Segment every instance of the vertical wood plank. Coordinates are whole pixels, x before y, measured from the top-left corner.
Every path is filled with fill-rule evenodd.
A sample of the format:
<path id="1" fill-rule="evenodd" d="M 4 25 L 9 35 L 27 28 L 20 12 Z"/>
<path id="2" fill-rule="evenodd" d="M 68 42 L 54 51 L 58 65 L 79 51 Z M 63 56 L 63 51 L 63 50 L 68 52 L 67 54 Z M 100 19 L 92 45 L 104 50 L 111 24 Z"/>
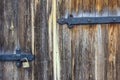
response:
<path id="1" fill-rule="evenodd" d="M 119 48 L 120 50 L 120 44 L 119 40 L 120 42 L 119 36 L 120 38 L 120 30 L 119 32 L 120 28 L 120 25 L 119 24 L 117 30 L 118 28 L 118 32 L 117 39 L 118 37 L 117 43 L 118 47 L 117 45 L 116 56 L 116 80 L 119 80 L 120 78 L 119 74 L 120 76 L 120 53 L 118 52 L 120 52 Z"/>
<path id="2" fill-rule="evenodd" d="M 88 32 L 88 47 L 87 45 L 88 51 L 88 72 L 89 70 L 88 74 L 89 73 L 88 77 L 89 79 L 87 80 L 95 80 L 95 45 L 94 47 L 95 43 L 95 36 L 96 38 L 95 34 L 97 30 L 97 29 L 96 25 L 89 25 Z M 95 3 L 96 5 L 96 0 L 90 0 L 89 3 L 89 7 L 90 7 L 89 11 L 89 15 L 90 17 L 94 17 L 95 15 L 95 5 L 96 7 Z"/>
<path id="3" fill-rule="evenodd" d="M 81 77 L 83 77 L 80 79 L 87 80 L 95 80 L 95 69 L 94 71 L 95 65 L 95 61 L 94 63 L 95 57 L 94 58 L 95 52 L 95 50 L 93 45 L 96 43 L 94 43 L 95 39 L 95 35 L 96 29 L 95 25 L 83 25 L 83 30 L 82 35 L 83 33 L 81 40 L 82 38 L 82 46 L 81 51 L 82 49 L 82 56 L 81 58 L 82 62 L 81 60 L 82 67 L 81 69 L 82 73 Z M 90 1 L 92 0 L 83 0 L 83 3 L 86 3 L 84 4 L 86 5 L 83 4 L 83 9 L 82 17 L 90 17 L 95 16 L 95 0 Z"/>
<path id="4" fill-rule="evenodd" d="M 49 77 L 50 75 L 49 80 L 53 80 L 54 79 L 53 72 L 53 67 L 54 69 L 53 64 L 53 19 L 52 15 L 53 17 L 52 10 L 52 4 L 53 6 L 52 0 L 47 0 L 47 11 L 48 25 L 48 40 L 49 46 L 48 44 L 49 48 L 49 61 L 50 59 L 49 63 L 49 67 L 48 71 L 49 69 L 48 73 Z"/>
<path id="5" fill-rule="evenodd" d="M 67 80 L 71 79 L 71 38 L 70 33 L 71 35 L 69 28 L 68 30 L 66 25 L 60 26 L 62 25 L 58 26 L 60 31 L 59 32 L 60 37 L 59 40 L 61 37 L 60 43 L 61 41 L 60 48 L 61 46 L 60 53 L 60 67 L 61 71 L 60 78 L 62 80 Z M 58 8 L 57 8 L 59 12 L 57 16 L 60 17 L 67 17 L 69 13 L 68 5 L 69 6 L 70 6 L 71 0 L 70 1 L 66 0 L 67 1 L 63 0 L 57 0 L 58 2 Z"/>
<path id="6" fill-rule="evenodd" d="M 74 25 L 72 29 L 70 29 L 71 31 L 71 66 L 72 76 L 72 80 L 78 80 L 82 79 L 82 70 L 81 66 L 82 62 L 81 60 L 81 56 L 82 50 L 81 52 L 82 44 L 82 40 L 81 39 L 83 35 L 82 32 L 83 29 L 82 26 L 78 25 Z M 71 8 L 71 10 L 73 14 L 73 16 L 77 17 L 77 16 L 81 17 L 82 15 L 83 0 L 78 0 L 76 1 L 72 0 L 71 2 L 71 6 L 73 6 L 75 7 Z M 74 2 L 74 5 L 73 4 Z"/>
<path id="7" fill-rule="evenodd" d="M 4 27 L 4 1 L 2 1 L 4 0 L 0 1 L 0 53 L 2 53 L 4 42 L 3 36 L 4 34 L 3 35 L 4 29 L 3 31 Z M 0 80 L 3 80 L 3 71 L 4 67 L 3 69 L 3 63 L 0 62 Z"/>
<path id="8" fill-rule="evenodd" d="M 18 31 L 19 29 L 18 34 L 19 37 L 18 37 L 21 50 L 24 52 L 32 52 L 32 44 L 31 46 L 32 43 L 32 39 L 33 41 L 32 36 L 33 38 L 32 31 L 32 27 L 30 27 L 34 25 L 31 25 L 32 21 L 31 12 L 31 4 L 32 0 L 21 0 L 19 3 L 19 10 L 20 14 L 19 12 L 18 23 Z M 32 78 L 32 69 L 33 67 L 30 63 L 30 68 L 28 69 L 24 69 L 20 70 L 23 71 L 21 73 L 24 80 L 31 80 Z M 22 5 L 24 6 L 21 6 Z"/>
<path id="9" fill-rule="evenodd" d="M 116 44 L 117 42 L 118 47 L 117 45 L 116 58 L 116 80 L 119 80 L 120 78 L 119 74 L 120 76 L 120 41 L 119 43 L 120 39 L 119 36 L 120 38 L 120 24 L 118 24 L 117 29 L 118 29 L 118 33 L 117 38 L 118 38 Z M 117 14 L 120 15 L 120 0 L 117 0 L 117 12 L 118 10 Z"/>
<path id="10" fill-rule="evenodd" d="M 12 4 L 13 3 L 15 2 L 13 1 L 14 2 L 10 1 L 5 0 L 4 3 L 5 8 L 4 9 L 4 33 L 3 31 L 4 35 L 4 40 L 5 38 L 4 43 L 4 50 L 8 51 L 7 50 L 13 51 L 15 47 L 14 45 L 15 43 L 14 35 L 15 31 L 14 22 L 15 17 L 14 14 L 14 8 Z M 15 5 L 15 4 L 14 3 L 14 5 Z M 15 22 L 15 24 L 16 24 L 16 23 Z"/>
<path id="11" fill-rule="evenodd" d="M 52 13 L 53 17 L 52 15 L 53 19 L 52 18 L 53 22 L 53 64 L 54 70 L 53 68 L 54 72 L 54 80 L 60 80 L 60 60 L 59 47 L 59 29 L 57 25 L 57 21 L 56 23 L 57 19 L 57 11 L 56 13 L 57 9 L 56 7 L 57 7 L 56 3 L 57 5 L 57 0 L 52 0 L 53 4 L 52 8 L 53 14 Z"/>
<path id="12" fill-rule="evenodd" d="M 3 34 L 4 36 L 3 37 L 4 41 L 3 50 L 2 52 L 5 54 L 9 54 L 14 53 L 15 48 L 16 46 L 15 47 L 16 43 L 15 45 L 16 38 L 14 37 L 16 33 L 16 25 L 17 17 L 16 19 L 17 16 L 16 11 L 17 13 L 16 9 L 19 8 L 17 6 L 17 2 L 13 0 L 13 1 L 4 0 L 4 28 L 3 32 L 4 30 Z M 4 77 L 3 75 L 3 80 L 10 79 L 8 80 L 13 80 L 15 75 L 14 74 L 14 69 L 16 66 L 12 63 L 14 62 L 6 62 L 4 63 L 3 64 L 3 73 Z M 7 74 L 10 73 L 12 74 Z"/>
<path id="13" fill-rule="evenodd" d="M 17 14 L 19 14 L 18 21 L 18 36 L 20 37 L 18 37 L 20 44 L 21 49 L 26 52 L 30 52 L 31 50 L 31 36 L 32 38 L 31 31 L 32 33 L 31 28 L 31 18 L 30 14 L 31 14 L 30 6 L 31 0 L 21 0 L 19 3 L 19 12 L 21 12 Z M 24 6 L 21 6 L 22 5 Z"/>
<path id="14" fill-rule="evenodd" d="M 108 34 L 105 34 L 106 28 L 108 25 L 103 25 L 97 24 L 99 25 L 95 25 L 97 26 L 96 38 L 95 42 L 96 40 L 95 44 L 96 42 L 95 47 L 96 50 L 95 55 L 95 79 L 98 80 L 106 80 L 105 77 L 105 65 L 106 67 L 105 62 L 105 54 L 107 54 L 106 51 L 107 51 L 106 47 L 103 46 L 107 46 L 105 45 L 107 44 L 104 45 L 105 39 L 107 39 L 106 35 Z M 101 0 L 103 1 L 99 0 L 96 0 L 96 17 L 101 16 L 108 16 L 108 9 L 107 11 L 108 1 L 106 0 Z M 106 50 L 104 51 L 104 47 Z"/>
<path id="15" fill-rule="evenodd" d="M 119 25 L 115 24 L 111 24 L 110 23 L 109 27 L 108 31 L 109 29 L 108 36 L 108 43 L 109 41 L 108 45 L 108 49 L 107 62 L 108 60 L 107 67 L 107 80 L 116 80 L 116 55 L 117 41 L 117 37 L 116 37 L 118 34 L 118 30 L 117 26 Z M 114 0 L 109 0 L 109 16 L 113 15 L 112 16 L 118 15 L 117 14 L 117 0 L 112 1 Z"/>
<path id="16" fill-rule="evenodd" d="M 3 40 L 4 42 L 3 35 L 4 30 L 3 32 L 4 26 L 3 28 L 4 24 L 4 1 L 0 1 L 1 6 L 0 7 L 0 27 L 1 25 L 0 30 L 0 51 L 2 51 L 2 46 L 4 45 L 3 42 L 4 44 Z"/>
<path id="17" fill-rule="evenodd" d="M 36 4 L 36 8 L 35 21 L 35 42 L 36 40 L 35 45 L 35 52 L 36 56 L 35 63 L 35 72 L 34 79 L 37 80 L 48 80 L 51 78 L 48 76 L 48 72 L 49 66 L 48 67 L 49 60 L 48 41 L 48 29 L 47 18 L 47 14 L 46 10 L 47 8 L 46 4 L 47 6 L 47 1 L 45 0 L 41 0 Z"/>
<path id="18" fill-rule="evenodd" d="M 31 44 L 31 48 L 32 50 L 31 51 L 34 56 L 35 54 L 35 33 L 34 29 L 35 31 L 34 27 L 35 29 L 34 25 L 35 21 L 34 22 L 35 14 L 35 4 L 34 0 L 31 0 L 30 6 L 31 12 L 31 16 L 30 14 L 31 20 L 31 34 L 32 32 L 31 37 L 32 35 Z M 33 61 L 31 66 L 32 66 L 31 80 L 34 80 L 34 76 L 35 70 L 34 72 L 35 68 L 34 63 L 36 62 Z"/>
<path id="19" fill-rule="evenodd" d="M 81 51 L 82 49 L 81 60 L 81 73 L 82 71 L 81 75 L 82 73 L 81 78 L 83 80 L 89 80 L 89 69 L 88 71 L 89 65 L 88 60 L 88 56 L 90 53 L 90 48 L 87 46 L 90 46 L 88 39 L 89 31 L 89 27 L 91 26 L 87 25 L 83 25 L 82 27 L 83 27 L 82 35 L 83 33 L 82 37 L 83 35 L 82 40 L 82 46 Z M 84 2 L 83 7 L 82 17 L 86 17 L 90 16 L 90 0 L 83 0 L 83 4 Z"/>

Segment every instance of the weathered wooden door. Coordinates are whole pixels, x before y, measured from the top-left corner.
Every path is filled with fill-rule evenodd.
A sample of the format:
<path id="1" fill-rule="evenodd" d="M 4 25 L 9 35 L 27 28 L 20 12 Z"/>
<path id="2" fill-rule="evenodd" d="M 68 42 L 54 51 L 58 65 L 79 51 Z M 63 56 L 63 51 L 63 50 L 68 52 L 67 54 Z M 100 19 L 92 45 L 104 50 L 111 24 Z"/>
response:
<path id="1" fill-rule="evenodd" d="M 33 41 L 33 31 L 35 30 L 32 30 L 33 25 L 34 25 L 32 21 L 33 21 L 32 14 L 33 16 L 33 1 L 35 0 L 0 0 L 0 54 L 15 54 L 16 49 L 19 48 L 23 51 L 21 52 L 33 52 L 33 54 L 34 54 L 32 45 L 33 46 L 34 45 Z M 16 62 L 8 62 L 0 61 L 0 80 L 32 80 L 33 72 L 33 70 L 32 70 L 34 66 L 31 66 L 34 64 L 30 63 L 31 67 L 29 69 L 17 68 L 16 66 Z"/>
<path id="2" fill-rule="evenodd" d="M 35 56 L 35 60 L 30 63 L 30 69 L 17 68 L 15 62 L 0 62 L 0 80 L 120 80 L 120 50 L 119 52 L 120 46 L 120 24 L 105 24 L 83 25 L 75 25 L 72 29 L 68 29 L 67 25 L 60 25 L 57 23 L 57 19 L 63 17 L 67 17 L 69 13 L 77 17 L 90 17 L 115 16 L 120 16 L 120 0 L 0 0 L 0 54 L 10 54 L 15 53 L 15 49 L 20 48 L 24 52 L 32 52 Z"/>
<path id="3" fill-rule="evenodd" d="M 56 71 L 56 75 L 55 73 L 54 76 L 59 77 L 54 80 L 118 80 L 120 79 L 119 74 L 120 76 L 120 65 L 119 61 L 120 53 L 120 46 L 119 42 L 120 34 L 120 24 L 105 24 L 85 25 L 74 25 L 72 29 L 68 29 L 67 25 L 61 25 L 57 24 L 57 26 L 53 26 L 57 28 L 57 35 L 53 35 L 54 39 L 53 41 L 56 40 L 58 40 L 58 48 L 59 54 L 58 52 L 54 53 L 53 60 L 54 61 L 56 60 L 55 65 L 56 69 L 53 70 Z M 52 15 L 54 16 L 53 21 L 54 21 L 53 24 L 56 25 L 54 19 L 57 17 L 57 19 L 63 17 L 68 17 L 69 14 L 71 14 L 76 17 L 92 17 L 115 16 L 120 16 L 120 0 L 56 0 L 56 4 L 53 2 L 57 7 L 54 6 L 53 11 L 54 14 Z M 57 44 L 53 45 L 53 48 L 57 46 L 55 45 Z M 56 17 L 55 15 L 56 13 Z"/>

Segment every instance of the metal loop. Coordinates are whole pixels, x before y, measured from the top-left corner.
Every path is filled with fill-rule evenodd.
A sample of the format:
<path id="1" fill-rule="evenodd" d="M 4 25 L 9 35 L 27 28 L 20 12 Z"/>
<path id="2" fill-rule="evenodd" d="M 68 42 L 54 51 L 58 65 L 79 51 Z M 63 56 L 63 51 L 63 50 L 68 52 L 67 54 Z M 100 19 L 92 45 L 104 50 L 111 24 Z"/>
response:
<path id="1" fill-rule="evenodd" d="M 24 61 L 24 60 L 28 62 L 29 62 L 27 58 L 25 58 L 27 57 L 23 58 L 19 61 Z"/>

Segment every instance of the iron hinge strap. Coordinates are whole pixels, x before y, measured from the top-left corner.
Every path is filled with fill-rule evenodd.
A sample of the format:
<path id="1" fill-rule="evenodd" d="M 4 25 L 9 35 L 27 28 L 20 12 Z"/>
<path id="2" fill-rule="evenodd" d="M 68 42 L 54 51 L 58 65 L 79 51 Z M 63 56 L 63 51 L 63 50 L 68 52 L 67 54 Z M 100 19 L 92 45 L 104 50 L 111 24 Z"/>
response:
<path id="1" fill-rule="evenodd" d="M 71 15 L 69 15 L 68 18 L 60 18 L 56 21 L 60 24 L 63 25 L 63 24 L 67 24 L 68 26 L 68 28 L 72 28 L 74 24 L 75 25 L 83 25 L 96 24 L 109 24 L 120 23 L 120 16 L 115 16 L 101 17 L 74 17 Z"/>

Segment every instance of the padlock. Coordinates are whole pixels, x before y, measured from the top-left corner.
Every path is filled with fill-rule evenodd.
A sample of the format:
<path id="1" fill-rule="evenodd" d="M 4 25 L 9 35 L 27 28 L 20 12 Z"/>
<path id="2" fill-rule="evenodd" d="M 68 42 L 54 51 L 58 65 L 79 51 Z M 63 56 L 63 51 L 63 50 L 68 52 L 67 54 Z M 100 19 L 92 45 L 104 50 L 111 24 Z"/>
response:
<path id="1" fill-rule="evenodd" d="M 25 68 L 29 68 L 30 67 L 29 62 L 27 58 L 23 58 L 22 60 L 23 62 L 22 63 L 22 67 Z"/>

